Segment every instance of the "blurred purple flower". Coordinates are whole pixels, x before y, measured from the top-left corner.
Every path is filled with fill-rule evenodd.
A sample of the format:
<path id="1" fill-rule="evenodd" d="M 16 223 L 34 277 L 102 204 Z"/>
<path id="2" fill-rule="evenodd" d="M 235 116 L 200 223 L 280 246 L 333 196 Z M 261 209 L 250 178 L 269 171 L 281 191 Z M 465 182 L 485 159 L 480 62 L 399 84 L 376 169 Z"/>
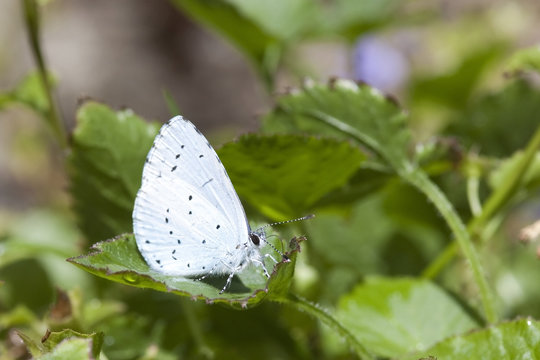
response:
<path id="1" fill-rule="evenodd" d="M 400 50 L 384 40 L 373 35 L 367 35 L 360 38 L 355 45 L 353 55 L 353 74 L 356 79 L 363 81 L 387 93 L 395 93 L 400 89 L 407 78 L 409 73 L 409 66 L 407 60 Z"/>

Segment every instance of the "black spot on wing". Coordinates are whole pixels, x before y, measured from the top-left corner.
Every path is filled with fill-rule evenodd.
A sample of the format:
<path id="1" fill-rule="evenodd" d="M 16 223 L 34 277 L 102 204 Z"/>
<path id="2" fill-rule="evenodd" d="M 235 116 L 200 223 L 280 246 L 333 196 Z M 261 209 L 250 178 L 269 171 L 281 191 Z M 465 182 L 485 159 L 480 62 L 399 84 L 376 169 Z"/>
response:
<path id="1" fill-rule="evenodd" d="M 177 168 L 176 164 L 175 167 L 174 165 L 171 169 L 171 172 L 175 171 Z"/>

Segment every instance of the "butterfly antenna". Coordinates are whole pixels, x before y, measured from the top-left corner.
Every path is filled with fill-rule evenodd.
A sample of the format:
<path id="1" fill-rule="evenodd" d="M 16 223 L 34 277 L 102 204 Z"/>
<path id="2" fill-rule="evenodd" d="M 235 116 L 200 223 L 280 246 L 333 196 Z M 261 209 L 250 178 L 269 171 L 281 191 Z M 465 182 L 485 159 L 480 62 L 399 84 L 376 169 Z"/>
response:
<path id="1" fill-rule="evenodd" d="M 271 226 L 285 224 L 294 222 L 298 221 L 307 220 L 315 217 L 315 214 L 311 214 L 309 215 L 294 219 L 278 222 L 267 224 L 259 228 L 254 232 L 259 233 L 263 233 L 264 229 Z M 261 240 L 268 245 L 275 251 L 282 256 L 282 258 L 286 260 L 284 261 L 289 261 L 289 258 L 272 244 L 266 240 L 265 236 L 259 236 L 260 240 Z"/>
<path id="2" fill-rule="evenodd" d="M 299 218 L 289 220 L 267 224 L 263 226 L 256 230 L 262 230 L 266 228 L 271 226 L 285 224 L 299 221 L 306 220 L 316 217 L 315 216 L 314 214 L 310 214 Z"/>

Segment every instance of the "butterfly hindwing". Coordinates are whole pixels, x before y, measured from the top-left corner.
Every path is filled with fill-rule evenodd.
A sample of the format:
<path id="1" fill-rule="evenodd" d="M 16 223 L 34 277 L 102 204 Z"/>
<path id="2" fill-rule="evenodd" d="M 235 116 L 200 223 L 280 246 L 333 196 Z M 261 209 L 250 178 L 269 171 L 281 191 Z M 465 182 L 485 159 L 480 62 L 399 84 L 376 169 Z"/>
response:
<path id="1" fill-rule="evenodd" d="M 228 265 L 223 262 L 240 246 L 248 240 L 249 229 L 243 208 L 228 176 L 216 153 L 204 137 L 192 123 L 177 116 L 164 125 L 157 136 L 147 158 L 143 173 L 142 185 L 137 195 L 133 214 L 134 231 L 139 249 L 147 262 L 153 269 L 170 275 L 189 276 L 203 274 L 217 269 L 216 273 L 224 272 Z"/>
<path id="2" fill-rule="evenodd" d="M 234 250 L 235 244 L 221 239 L 233 239 L 236 235 L 231 229 L 227 218 L 210 204 L 205 198 L 197 196 L 193 187 L 176 179 L 168 179 L 158 178 L 142 188 L 138 193 L 136 210 L 134 214 L 134 228 L 139 249 L 147 262 L 154 269 L 169 275 L 189 276 L 202 274 L 220 266 L 221 259 L 227 258 L 226 254 Z M 164 191 L 167 195 L 166 199 L 155 201 Z"/>

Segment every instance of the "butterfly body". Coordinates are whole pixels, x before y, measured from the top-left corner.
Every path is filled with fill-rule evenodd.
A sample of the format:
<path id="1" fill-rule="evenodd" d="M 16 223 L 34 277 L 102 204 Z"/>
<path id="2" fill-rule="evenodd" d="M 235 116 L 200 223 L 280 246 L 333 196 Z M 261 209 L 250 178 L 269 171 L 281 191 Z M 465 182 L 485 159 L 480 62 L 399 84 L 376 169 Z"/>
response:
<path id="1" fill-rule="evenodd" d="M 205 277 L 209 275 L 230 275 L 222 292 L 226 289 L 234 275 L 251 263 L 263 267 L 264 273 L 268 276 L 259 247 L 261 238 L 264 242 L 264 231 L 251 232 L 244 210 L 225 169 L 211 145 L 193 124 L 177 115 L 161 128 L 147 157 L 143 172 L 141 187 L 137 194 L 133 214 L 134 233 L 139 250 L 150 267 L 154 270 L 167 275 L 186 277 Z"/>

